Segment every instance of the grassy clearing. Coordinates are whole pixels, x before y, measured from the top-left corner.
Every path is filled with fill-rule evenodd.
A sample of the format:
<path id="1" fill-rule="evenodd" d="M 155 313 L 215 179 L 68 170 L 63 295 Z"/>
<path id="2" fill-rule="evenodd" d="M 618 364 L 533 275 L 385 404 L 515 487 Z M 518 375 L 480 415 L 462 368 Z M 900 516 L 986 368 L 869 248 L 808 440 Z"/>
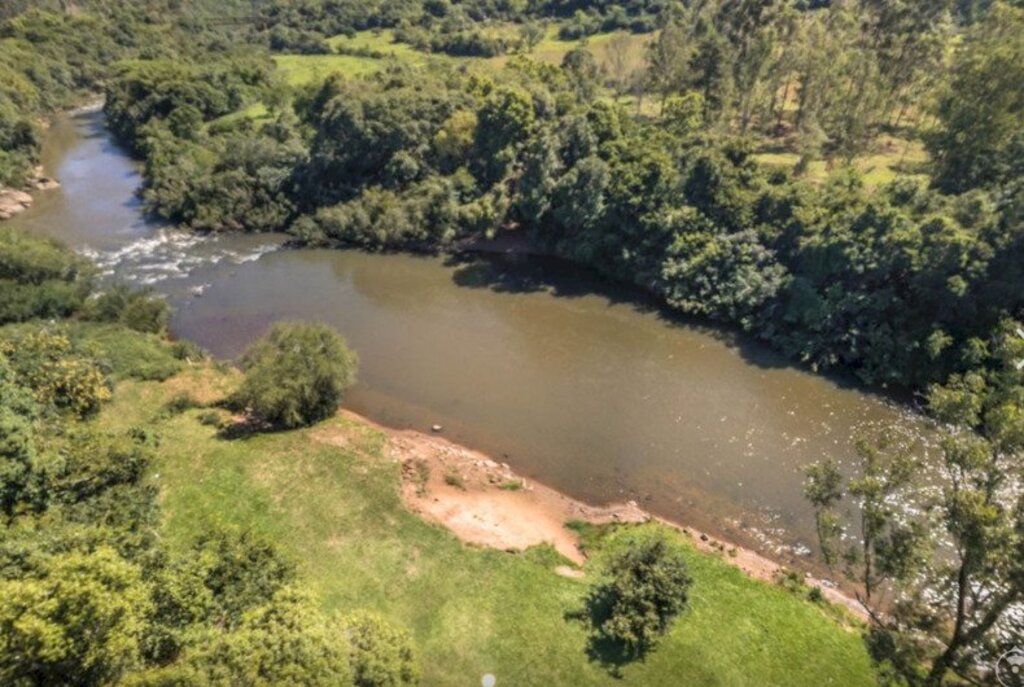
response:
<path id="1" fill-rule="evenodd" d="M 852 164 L 863 176 L 864 182 L 870 189 L 884 185 L 894 180 L 900 175 L 911 175 L 924 180 L 928 178 L 926 173 L 917 171 L 923 169 L 929 158 L 921 140 L 908 140 L 888 135 L 882 135 L 873 143 L 871 151 L 854 159 Z M 799 154 L 791 152 L 762 152 L 754 156 L 757 161 L 767 167 L 792 171 L 800 160 Z M 819 184 L 825 182 L 834 171 L 841 167 L 838 163 L 830 167 L 829 162 L 822 160 L 817 160 L 810 163 L 803 177 L 813 183 Z"/>
<path id="2" fill-rule="evenodd" d="M 670 685 L 866 685 L 873 684 L 870 664 L 858 634 L 835 625 L 820 608 L 781 589 L 750 580 L 722 560 L 690 550 L 688 557 L 695 580 L 691 606 L 647 661 L 626 667 L 620 681 L 586 655 L 586 629 L 566 616 L 579 609 L 601 560 L 634 537 L 652 536 L 654 526 L 625 529 L 588 539 L 587 579 L 571 579 L 554 574 L 554 566 L 565 562 L 547 545 L 518 554 L 468 547 L 440 527 L 429 525 L 403 508 L 398 492 L 400 466 L 383 456 L 384 435 L 368 426 L 338 417 L 309 430 L 256 436 L 231 442 L 217 438 L 213 428 L 200 423 L 201 409 L 170 415 L 158 411 L 185 388 L 197 397 L 212 398 L 230 388 L 230 379 L 207 369 L 192 369 L 165 383 L 124 382 L 97 422 L 120 429 L 156 418 L 162 440 L 153 479 L 161 486 L 165 535 L 172 545 L 182 545 L 200 524 L 212 521 L 260 532 L 270 537 L 299 562 L 302 573 L 327 610 L 374 609 L 411 630 L 421 658 L 425 685 L 475 685 L 486 671 L 496 674 L 500 684 L 592 685 L 615 684 Z"/>
<path id="3" fill-rule="evenodd" d="M 656 39 L 658 33 L 636 34 L 624 31 L 618 31 L 596 34 L 578 41 L 568 41 L 558 38 L 557 27 L 548 27 L 546 38 L 536 46 L 531 55 L 534 59 L 559 64 L 567 53 L 581 44 L 591 51 L 599 65 L 607 70 L 615 59 L 622 59 L 627 69 L 637 69 L 643 66 L 646 56 L 647 47 Z"/>
<path id="4" fill-rule="evenodd" d="M 301 86 L 322 81 L 334 73 L 341 73 L 348 77 L 356 77 L 375 72 L 384 67 L 385 61 L 375 58 L 346 55 L 275 55 L 274 60 L 281 75 L 289 85 Z"/>
<path id="5" fill-rule="evenodd" d="M 381 56 L 367 56 L 352 54 L 322 55 L 275 55 L 274 60 L 287 83 L 300 86 L 321 80 L 334 73 L 357 77 L 382 69 L 391 60 L 421 66 L 432 64 L 460 65 L 484 71 L 500 70 L 508 61 L 510 56 L 506 55 L 491 58 L 461 57 L 425 53 L 407 44 L 395 42 L 393 30 L 373 31 L 367 30 L 350 37 L 342 35 L 333 37 L 328 41 L 331 46 L 349 51 L 367 51 Z M 599 64 L 608 69 L 618 60 L 627 69 L 636 69 L 642 65 L 647 44 L 654 39 L 655 34 L 636 35 L 621 31 L 595 35 L 580 41 L 565 41 L 558 38 L 556 26 L 547 28 L 546 36 L 529 55 L 533 59 L 559 65 L 567 52 L 583 43 L 593 52 Z"/>

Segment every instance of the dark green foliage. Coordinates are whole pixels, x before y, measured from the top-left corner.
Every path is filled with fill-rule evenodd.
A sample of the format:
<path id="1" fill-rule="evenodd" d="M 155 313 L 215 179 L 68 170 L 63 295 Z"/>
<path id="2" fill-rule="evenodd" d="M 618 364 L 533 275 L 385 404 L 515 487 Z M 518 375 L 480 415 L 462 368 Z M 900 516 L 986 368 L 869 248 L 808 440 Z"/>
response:
<path id="1" fill-rule="evenodd" d="M 628 660 L 641 658 L 655 647 L 658 638 L 666 632 L 676 617 L 685 609 L 692 581 L 688 574 L 685 560 L 678 548 L 663 537 L 657 537 L 652 539 L 635 541 L 609 561 L 606 570 L 608 580 L 592 592 L 588 604 L 596 635 L 594 642 L 608 642 Z"/>
<path id="2" fill-rule="evenodd" d="M 107 84 L 104 109 L 109 127 L 119 139 L 141 152 L 145 143 L 143 135 L 146 127 L 166 123 L 173 133 L 193 135 L 198 125 L 239 109 L 257 90 L 267 84 L 270 67 L 268 62 L 256 59 L 241 58 L 231 61 L 227 60 L 205 67 L 169 60 L 130 62 L 119 66 Z"/>
<path id="3" fill-rule="evenodd" d="M 940 126 L 926 138 L 937 165 L 936 184 L 947 191 L 962 192 L 977 187 L 1004 183 L 1022 177 L 1024 169 L 1020 161 L 1024 147 L 1024 98 L 1020 84 L 1024 81 L 1024 9 L 999 4 L 968 35 L 966 45 L 957 57 L 952 78 L 936 107 Z"/>
<path id="4" fill-rule="evenodd" d="M 322 324 L 285 323 L 276 325 L 247 351 L 240 362 L 246 377 L 235 396 L 235 402 L 275 428 L 287 429 L 312 424 L 331 416 L 337 411 L 344 391 L 355 379 L 357 357 L 347 346 L 344 340 L 334 329 Z"/>
<path id="5" fill-rule="evenodd" d="M 63 317 L 71 314 L 80 307 L 91 285 L 92 269 L 87 262 L 70 250 L 57 242 L 8 229 L 0 229 L 0 324 L 38 318 Z"/>
<path id="6" fill-rule="evenodd" d="M 287 225 L 295 210 L 290 194 L 293 171 L 303 155 L 293 140 L 280 141 L 270 136 L 254 135 L 250 132 L 228 134 L 199 144 L 171 138 L 162 132 L 148 138 L 147 184 L 143 195 L 147 208 L 155 214 L 196 230 L 272 231 Z"/>
<path id="7" fill-rule="evenodd" d="M 212 613 L 230 628 L 241 622 L 245 612 L 262 604 L 279 590 L 295 581 L 295 565 L 283 559 L 272 544 L 249 532 L 237 533 L 221 530 L 211 530 L 198 538 L 189 557 L 191 568 L 189 574 L 196 575 L 209 594 Z"/>
<path id="8" fill-rule="evenodd" d="M 34 508 L 42 497 L 41 488 L 41 472 L 39 468 L 35 433 L 32 424 L 36 419 L 38 410 L 31 390 L 18 385 L 6 359 L 0 357 L 0 509 L 6 517 L 11 517 L 23 510 Z"/>
<path id="9" fill-rule="evenodd" d="M 303 197 L 308 202 L 323 205 L 350 199 L 364 188 L 379 185 L 391 188 L 401 188 L 424 177 L 437 162 L 432 152 L 432 141 L 444 123 L 455 111 L 469 105 L 465 94 L 447 91 L 440 84 L 430 83 L 431 88 L 424 88 L 417 76 L 398 69 L 383 86 L 355 85 L 335 81 L 327 82 L 303 113 L 304 118 L 312 122 L 317 129 L 311 145 L 309 165 L 303 171 Z"/>
<path id="10" fill-rule="evenodd" d="M 55 475 L 51 478 L 50 488 L 61 502 L 70 504 L 88 500 L 115 486 L 135 484 L 140 481 L 151 460 L 151 452 L 137 441 L 127 436 L 109 436 L 90 431 L 81 431 L 68 437 L 65 448 L 60 452 L 60 464 Z"/>
<path id="11" fill-rule="evenodd" d="M 164 300 L 152 296 L 148 291 L 134 290 L 124 284 L 118 284 L 102 292 L 87 302 L 82 314 L 83 319 L 101 322 L 116 322 L 138 332 L 160 334 L 165 331 L 170 312 L 169 307 Z"/>
<path id="12" fill-rule="evenodd" d="M 411 640 L 408 633 L 393 627 L 380 617 L 366 612 L 356 612 L 341 620 L 350 649 L 350 657 L 354 686 L 359 687 L 397 687 L 417 684 L 419 675 Z"/>

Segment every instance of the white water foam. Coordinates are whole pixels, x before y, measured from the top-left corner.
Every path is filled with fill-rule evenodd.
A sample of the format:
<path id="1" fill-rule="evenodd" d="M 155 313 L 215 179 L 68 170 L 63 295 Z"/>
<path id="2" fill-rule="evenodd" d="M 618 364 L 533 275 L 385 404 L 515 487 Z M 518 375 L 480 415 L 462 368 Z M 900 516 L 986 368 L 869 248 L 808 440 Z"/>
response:
<path id="1" fill-rule="evenodd" d="M 211 237 L 173 228 L 161 228 L 153 235 L 138 239 L 114 250 L 105 251 L 87 248 L 80 251 L 98 266 L 102 277 L 117 277 L 129 283 L 152 286 L 171 279 L 183 279 L 188 277 L 198 268 L 219 263 L 225 260 L 238 265 L 255 261 L 279 248 L 279 244 L 271 243 L 256 246 L 252 250 L 244 251 L 217 247 L 219 237 Z"/>

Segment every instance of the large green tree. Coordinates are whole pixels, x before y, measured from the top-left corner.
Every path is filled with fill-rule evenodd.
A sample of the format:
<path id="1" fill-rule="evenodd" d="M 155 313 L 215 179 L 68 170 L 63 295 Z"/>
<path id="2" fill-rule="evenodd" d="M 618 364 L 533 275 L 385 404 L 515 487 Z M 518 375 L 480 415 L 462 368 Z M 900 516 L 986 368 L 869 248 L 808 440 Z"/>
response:
<path id="1" fill-rule="evenodd" d="M 282 323 L 274 326 L 270 332 L 250 347 L 240 361 L 245 377 L 235 396 L 236 403 L 252 412 L 255 417 L 277 428 L 287 429 L 312 424 L 333 415 L 339 406 L 344 390 L 354 382 L 358 359 L 335 330 L 324 324 Z"/>
<path id="2" fill-rule="evenodd" d="M 928 147 L 936 166 L 935 182 L 940 188 L 952 192 L 962 192 L 975 187 L 1002 183 L 1019 177 L 1024 169 L 1020 162 L 1024 144 L 1024 45 L 1024 9 L 997 3 L 987 13 L 985 20 L 971 29 L 957 55 L 951 79 L 939 99 L 935 109 L 938 125 L 927 137 Z"/>

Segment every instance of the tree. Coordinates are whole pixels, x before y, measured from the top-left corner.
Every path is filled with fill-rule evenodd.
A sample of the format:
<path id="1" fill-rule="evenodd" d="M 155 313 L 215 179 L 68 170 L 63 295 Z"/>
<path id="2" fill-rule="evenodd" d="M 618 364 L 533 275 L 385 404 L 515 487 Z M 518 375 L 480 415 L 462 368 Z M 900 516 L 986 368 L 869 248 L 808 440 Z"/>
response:
<path id="1" fill-rule="evenodd" d="M 634 63 L 635 63 L 633 43 L 627 34 L 617 34 L 608 42 L 607 46 L 605 67 L 608 74 L 608 80 L 617 98 L 624 94 L 635 81 Z"/>
<path id="2" fill-rule="evenodd" d="M 687 86 L 700 93 L 703 99 L 704 108 L 703 119 L 709 123 L 717 120 L 731 103 L 735 87 L 732 78 L 729 47 L 725 39 L 712 29 L 699 41 L 688 63 L 689 72 Z"/>
<path id="3" fill-rule="evenodd" d="M 521 25 L 519 30 L 520 40 L 526 52 L 532 52 L 540 42 L 544 39 L 546 32 L 545 26 L 537 22 L 531 21 Z"/>
<path id="4" fill-rule="evenodd" d="M 600 69 L 592 52 L 582 45 L 571 49 L 563 58 L 562 67 L 579 99 L 585 101 L 593 100 L 596 94 L 599 83 Z"/>
<path id="5" fill-rule="evenodd" d="M 365 612 L 356 612 L 344 618 L 342 622 L 350 649 L 350 659 L 355 687 L 396 687 L 417 684 L 419 675 L 410 636 L 407 632 L 394 628 L 379 616 Z"/>
<path id="6" fill-rule="evenodd" d="M 140 644 L 151 608 L 149 590 L 143 582 L 139 568 L 123 559 L 109 547 L 101 547 L 90 553 L 74 552 L 46 557 L 37 574 L 18 579 L 0 581 L 0 680 L 6 684 L 71 684 L 94 685 L 115 683 L 126 671 L 140 664 Z"/>
<path id="7" fill-rule="evenodd" d="M 933 388 L 929 395 L 932 414 L 947 424 L 940 444 L 941 458 L 934 473 L 939 483 L 923 487 L 919 460 L 912 456 L 907 441 L 859 442 L 861 464 L 847 487 L 860 506 L 859 542 L 847 555 L 846 574 L 865 591 L 861 600 L 870 615 L 869 649 L 876 660 L 912 685 L 940 686 L 951 671 L 973 683 L 986 651 L 997 646 L 1000 629 L 1014 607 L 1024 602 L 1024 502 L 1014 468 L 1024 441 L 1016 430 L 1004 434 L 1006 416 L 1016 417 L 1017 429 L 1024 425 L 1019 403 L 1009 414 L 1004 403 L 988 397 L 1000 395 L 980 380 Z M 805 492 L 817 512 L 823 552 L 835 552 L 842 535 L 835 509 L 842 480 L 828 463 L 809 468 Z M 994 421 L 994 425 L 979 424 L 984 416 Z M 988 434 L 988 439 L 975 433 L 974 428 Z"/>
<path id="8" fill-rule="evenodd" d="M 188 657 L 188 663 L 194 672 L 207 676 L 201 683 L 250 685 L 263 684 L 314 684 L 332 687 L 347 687 L 353 684 L 348 658 L 348 647 L 336 623 L 328 621 L 317 609 L 309 596 L 291 588 L 282 588 L 265 603 L 245 613 L 236 629 L 222 634 L 213 634 Z"/>
<path id="9" fill-rule="evenodd" d="M 477 113 L 478 122 L 475 131 L 476 175 L 488 186 L 498 181 L 508 170 L 515 159 L 518 150 L 526 141 L 535 121 L 535 113 L 531 95 L 520 89 L 502 87 L 493 92 L 484 102 Z"/>
<path id="10" fill-rule="evenodd" d="M 621 647 L 629 658 L 639 658 L 654 648 L 658 638 L 666 632 L 675 618 L 685 609 L 692 580 L 689 575 L 686 562 L 679 548 L 669 543 L 662 535 L 649 540 L 633 543 L 609 562 L 605 572 L 609 580 L 594 592 L 590 603 L 602 610 L 596 619 L 596 630 L 601 637 Z"/>
<path id="11" fill-rule="evenodd" d="M 358 359 L 340 335 L 326 324 L 282 323 L 274 326 L 269 333 L 250 347 L 241 360 L 241 366 L 245 374 L 243 382 L 235 397 L 237 404 L 248 409 L 258 418 L 277 428 L 288 429 L 315 423 L 335 414 L 344 392 L 354 381 Z"/>
<path id="12" fill-rule="evenodd" d="M 935 184 L 943 190 L 959 193 L 975 187 L 1000 183 L 1021 175 L 1021 152 L 1024 148 L 1024 98 L 1021 86 L 1024 81 L 1024 9 L 996 3 L 989 11 L 984 22 L 974 27 L 956 60 L 951 81 L 939 99 L 935 111 L 939 124 L 926 138 L 928 148 L 935 162 Z"/>
<path id="13" fill-rule="evenodd" d="M 689 31 L 685 28 L 681 17 L 672 15 L 654 41 L 649 45 L 647 57 L 647 73 L 653 90 L 661 96 L 662 106 L 670 95 L 683 91 L 686 86 L 686 72 L 692 49 Z"/>
<path id="14" fill-rule="evenodd" d="M 842 532 L 842 526 L 837 507 L 842 497 L 843 476 L 835 460 L 828 459 L 805 467 L 806 478 L 803 489 L 804 495 L 814 508 L 816 530 L 823 559 L 831 571 L 838 560 L 838 545 Z"/>
<path id="15" fill-rule="evenodd" d="M 18 386 L 13 379 L 13 373 L 6 359 L 0 355 L 0 512 L 10 518 L 34 504 L 42 494 L 42 476 L 37 464 L 38 454 L 36 439 L 32 424 L 37 415 L 37 409 L 30 390 Z"/>

